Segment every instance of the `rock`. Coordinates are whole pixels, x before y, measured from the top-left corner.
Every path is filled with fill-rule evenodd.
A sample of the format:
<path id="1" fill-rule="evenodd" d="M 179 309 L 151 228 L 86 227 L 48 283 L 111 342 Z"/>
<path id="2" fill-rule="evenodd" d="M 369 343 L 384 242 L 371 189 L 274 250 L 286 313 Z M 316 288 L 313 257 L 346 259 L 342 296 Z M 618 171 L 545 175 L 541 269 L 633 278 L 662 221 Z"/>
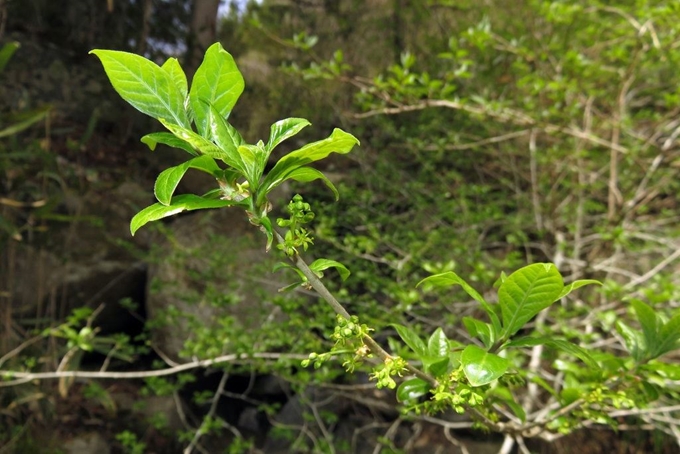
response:
<path id="1" fill-rule="evenodd" d="M 69 440 L 64 442 L 63 449 L 66 454 L 109 454 L 111 451 L 109 444 L 103 436 L 95 432 L 88 432 L 86 433 L 80 434 Z"/>

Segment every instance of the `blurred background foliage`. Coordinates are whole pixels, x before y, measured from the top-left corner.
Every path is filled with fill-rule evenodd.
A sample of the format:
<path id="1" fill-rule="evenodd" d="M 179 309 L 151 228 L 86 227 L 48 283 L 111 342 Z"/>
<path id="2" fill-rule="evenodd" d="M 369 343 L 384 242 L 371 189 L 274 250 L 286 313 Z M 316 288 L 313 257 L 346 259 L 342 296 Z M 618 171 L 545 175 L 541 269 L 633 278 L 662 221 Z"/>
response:
<path id="1" fill-rule="evenodd" d="M 431 273 L 453 270 L 480 289 L 491 290 L 500 272 L 538 261 L 554 261 L 568 280 L 591 277 L 605 282 L 603 289 L 586 289 L 542 320 L 540 330 L 565 334 L 590 346 L 611 338 L 612 319 L 627 315 L 624 297 L 639 297 L 667 315 L 677 312 L 680 299 L 678 200 L 680 161 L 680 86 L 676 72 L 680 61 L 679 3 L 644 0 L 609 1 L 471 0 L 265 0 L 258 2 L 221 2 L 214 0 L 92 0 L 73 2 L 0 0 L 0 42 L 21 44 L 0 74 L 0 237 L 2 252 L 0 299 L 3 303 L 3 353 L 27 338 L 32 325 L 11 312 L 18 245 L 48 246 L 57 232 L 75 222 L 106 225 L 106 213 L 88 214 L 76 200 L 87 191 L 100 194 L 99 205 L 128 203 L 106 197 L 126 180 L 151 188 L 150 179 L 166 164 L 178 162 L 175 152 L 150 153 L 137 139 L 158 126 L 123 104 L 109 86 L 96 60 L 86 54 L 95 47 L 137 52 L 159 62 L 172 55 L 195 69 L 204 48 L 217 39 L 234 55 L 246 79 L 246 90 L 230 119 L 250 142 L 267 136 L 270 123 L 290 115 L 309 119 L 314 126 L 286 145 L 291 149 L 341 126 L 361 139 L 361 149 L 325 165 L 342 196 L 337 204 L 324 189 L 303 189 L 317 214 L 315 255 L 342 261 L 354 274 L 345 284 L 331 282 L 339 297 L 365 322 L 392 336 L 388 323 L 413 324 L 426 333 L 441 325 L 451 338 L 461 338 L 460 319 L 474 309 L 463 292 L 422 296 L 413 285 Z M 311 335 L 278 342 L 261 338 L 261 345 L 297 346 L 299 353 L 315 350 L 333 321 L 329 313 L 281 300 L 288 330 L 303 329 L 313 315 L 316 324 Z M 123 233 L 103 241 L 153 264 L 155 247 L 130 243 Z M 277 365 L 273 372 L 304 387 L 313 376 Z M 210 330 L 196 333 L 192 349 L 221 342 Z M 39 328 L 62 322 L 57 310 L 42 312 Z M 326 369 L 316 377 L 322 384 L 338 378 Z M 284 339 L 285 329 L 267 334 Z M 7 431 L 3 443 L 17 435 Z M 260 364 L 257 372 L 272 371 Z"/>

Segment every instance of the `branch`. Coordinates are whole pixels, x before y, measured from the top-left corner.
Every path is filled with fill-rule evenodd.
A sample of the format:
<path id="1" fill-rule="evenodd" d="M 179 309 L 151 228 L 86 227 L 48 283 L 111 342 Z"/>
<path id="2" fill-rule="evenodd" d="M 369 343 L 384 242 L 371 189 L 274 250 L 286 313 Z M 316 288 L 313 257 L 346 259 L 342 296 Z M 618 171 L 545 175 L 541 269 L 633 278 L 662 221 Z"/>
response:
<path id="1" fill-rule="evenodd" d="M 203 368 L 222 363 L 233 362 L 254 359 L 297 359 L 302 360 L 308 358 L 308 355 L 271 353 L 254 353 L 252 354 L 232 354 L 204 360 L 199 360 L 164 369 L 148 371 L 122 372 L 82 371 L 36 372 L 20 372 L 8 370 L 0 370 L 0 376 L 12 379 L 5 381 L 0 381 L 0 388 L 18 385 L 36 380 L 71 378 L 117 379 L 136 379 L 171 375 L 198 368 Z"/>
<path id="2" fill-rule="evenodd" d="M 332 308 L 336 313 L 346 319 L 350 319 L 350 314 L 334 296 L 330 292 L 302 258 L 299 253 L 290 258 L 307 279 L 309 283 L 317 292 Z M 383 361 L 390 360 L 394 358 L 386 351 L 369 335 L 364 335 L 363 340 L 364 344 L 377 356 Z M 440 385 L 435 378 L 427 374 L 407 363 L 406 368 L 412 374 L 428 382 L 434 388 Z M 284 244 L 285 240 L 279 233 L 275 231 L 275 235 L 279 244 Z"/>

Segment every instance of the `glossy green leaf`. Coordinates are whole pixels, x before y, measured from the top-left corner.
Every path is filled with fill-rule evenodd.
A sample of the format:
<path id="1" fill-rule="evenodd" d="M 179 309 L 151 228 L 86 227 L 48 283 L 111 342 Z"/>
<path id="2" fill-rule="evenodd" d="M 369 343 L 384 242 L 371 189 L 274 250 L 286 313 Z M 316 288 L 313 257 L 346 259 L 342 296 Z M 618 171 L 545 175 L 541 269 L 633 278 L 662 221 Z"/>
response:
<path id="1" fill-rule="evenodd" d="M 401 338 L 417 355 L 422 357 L 427 355 L 427 348 L 424 342 L 420 339 L 418 335 L 414 330 L 409 327 L 397 324 L 392 324 Z"/>
<path id="2" fill-rule="evenodd" d="M 267 238 L 267 241 L 265 249 L 266 253 L 270 250 L 274 240 L 274 232 L 273 227 L 271 221 L 267 216 L 264 216 L 259 219 L 260 226 L 260 230 L 264 232 Z"/>
<path id="3" fill-rule="evenodd" d="M 490 383 L 500 377 L 506 372 L 510 365 L 508 360 L 497 355 L 489 352 L 475 345 L 468 345 L 463 351 L 461 357 L 461 362 L 465 374 L 471 386 L 478 387 Z"/>
<path id="4" fill-rule="evenodd" d="M 557 300 L 561 299 L 569 294 L 574 290 L 587 285 L 602 285 L 602 283 L 596 280 L 587 279 L 583 280 L 578 280 L 571 283 L 565 286 L 560 294 L 557 298 Z"/>
<path id="5" fill-rule="evenodd" d="M 266 193 L 289 178 L 290 173 L 301 167 L 313 162 L 326 158 L 332 152 L 343 154 L 349 153 L 355 145 L 360 143 L 354 136 L 339 129 L 335 129 L 331 135 L 326 139 L 308 144 L 301 148 L 288 154 L 279 160 L 266 177 L 262 185 Z"/>
<path id="6" fill-rule="evenodd" d="M 174 215 L 184 211 L 189 211 L 201 209 L 205 209 L 220 208 L 236 204 L 236 202 L 228 200 L 210 199 L 206 199 L 196 195 L 188 194 L 173 197 L 169 205 L 165 205 L 157 203 L 142 210 L 133 217 L 130 224 L 130 229 L 132 236 L 140 228 L 150 222 Z"/>
<path id="7" fill-rule="evenodd" d="M 401 383 L 397 389 L 396 395 L 399 402 L 406 402 L 415 400 L 427 394 L 431 388 L 430 384 L 426 381 L 419 378 L 412 378 Z"/>
<path id="8" fill-rule="evenodd" d="M 417 287 L 425 283 L 438 287 L 447 287 L 456 285 L 460 285 L 466 293 L 480 304 L 490 318 L 495 333 L 500 333 L 501 325 L 498 315 L 492 306 L 471 286 L 463 279 L 455 273 L 451 271 L 446 272 L 430 276 L 420 281 L 416 286 Z"/>
<path id="9" fill-rule="evenodd" d="M 309 167 L 301 167 L 294 170 L 288 174 L 288 179 L 289 179 L 301 182 L 309 182 L 317 179 L 321 179 L 325 183 L 328 188 L 330 188 L 334 195 L 336 200 L 340 199 L 339 198 L 339 194 L 336 188 L 330 180 L 321 172 L 316 169 Z"/>
<path id="10" fill-rule="evenodd" d="M 197 152 L 190 143 L 175 136 L 174 134 L 166 132 L 158 132 L 154 133 L 148 134 L 141 138 L 141 142 L 147 145 L 151 151 L 155 150 L 157 144 L 163 144 L 175 148 L 183 149 L 193 156 L 198 156 Z"/>
<path id="11" fill-rule="evenodd" d="M 218 42 L 207 48 L 203 61 L 197 70 L 193 78 L 189 95 L 190 104 L 194 114 L 194 118 L 199 134 L 205 136 L 208 129 L 208 119 L 209 105 L 213 105 L 223 119 L 227 118 L 245 87 L 244 80 L 232 56 Z"/>
<path id="12" fill-rule="evenodd" d="M 178 89 L 184 100 L 185 100 L 188 94 L 188 84 L 186 76 L 184 72 L 179 63 L 177 58 L 171 57 L 160 67 L 166 71 Z"/>
<path id="13" fill-rule="evenodd" d="M 208 140 L 188 129 L 161 120 L 161 123 L 179 139 L 187 143 L 202 154 L 222 161 L 228 164 L 229 157 L 224 151 Z"/>
<path id="14" fill-rule="evenodd" d="M 269 139 L 266 148 L 268 154 L 283 141 L 297 134 L 305 127 L 312 124 L 307 120 L 302 118 L 286 118 L 288 119 L 281 120 L 271 125 Z"/>
<path id="15" fill-rule="evenodd" d="M 0 49 L 0 73 L 2 73 L 7 64 L 15 52 L 21 45 L 17 42 L 9 42 L 5 44 Z"/>
<path id="16" fill-rule="evenodd" d="M 441 327 L 439 327 L 431 334 L 428 340 L 427 348 L 429 356 L 436 357 L 448 357 L 449 349 L 449 342 L 446 336 Z"/>
<path id="17" fill-rule="evenodd" d="M 220 167 L 215 163 L 214 159 L 208 156 L 199 156 L 183 163 L 177 166 L 171 167 L 163 171 L 156 180 L 154 188 L 154 193 L 158 201 L 162 204 L 167 206 L 170 205 L 172 197 L 177 186 L 187 171 L 191 168 L 203 171 L 219 178 L 221 171 Z"/>
<path id="18" fill-rule="evenodd" d="M 483 343 L 487 349 L 491 347 L 495 341 L 493 332 L 493 328 L 488 324 L 474 318 L 470 317 L 463 317 L 463 323 L 471 337 L 476 337 L 480 339 Z"/>
<path id="19" fill-rule="evenodd" d="M 561 293 L 564 286 L 561 275 L 554 265 L 545 263 L 538 263 L 521 268 L 508 276 L 500 287 L 498 293 L 503 323 L 503 333 L 502 338 L 507 339 L 515 333 L 542 310 L 553 304 Z"/>
<path id="20" fill-rule="evenodd" d="M 561 339 L 557 339 L 550 337 L 536 337 L 528 336 L 513 340 L 504 344 L 504 348 L 515 348 L 532 347 L 538 345 L 545 345 L 551 348 L 565 352 L 582 360 L 587 365 L 592 368 L 599 369 L 599 365 L 595 359 L 583 348 L 571 342 Z"/>
<path id="21" fill-rule="evenodd" d="M 89 52 L 98 56 L 112 85 L 122 98 L 138 110 L 154 118 L 187 128 L 190 127 L 184 104 L 184 97 L 168 72 L 146 58 L 126 52 L 97 49 Z"/>
<path id="22" fill-rule="evenodd" d="M 246 168 L 238 148 L 242 143 L 242 139 L 232 126 L 228 124 L 214 106 L 210 105 L 207 112 L 208 116 L 208 123 L 209 135 L 214 142 L 224 153 L 223 162 L 244 174 L 246 173 Z"/>
<path id="23" fill-rule="evenodd" d="M 350 271 L 341 263 L 334 260 L 324 259 L 316 259 L 313 263 L 309 265 L 310 269 L 316 273 L 320 273 L 325 270 L 329 268 L 336 268 L 343 281 L 347 279 L 350 275 Z"/>

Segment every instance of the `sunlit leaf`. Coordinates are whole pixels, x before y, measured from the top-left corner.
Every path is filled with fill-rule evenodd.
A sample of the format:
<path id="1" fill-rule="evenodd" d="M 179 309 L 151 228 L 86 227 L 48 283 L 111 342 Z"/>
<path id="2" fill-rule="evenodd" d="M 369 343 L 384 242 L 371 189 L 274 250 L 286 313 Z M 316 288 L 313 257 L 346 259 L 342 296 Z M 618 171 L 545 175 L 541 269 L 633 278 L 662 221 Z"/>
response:
<path id="1" fill-rule="evenodd" d="M 206 199 L 196 195 L 188 194 L 173 197 L 169 205 L 165 205 L 157 203 L 142 210 L 133 217 L 130 224 L 130 229 L 132 236 L 140 228 L 150 222 L 174 215 L 184 211 L 189 211 L 201 209 L 208 209 L 226 207 L 237 203 L 230 200 Z"/>
<path id="2" fill-rule="evenodd" d="M 422 356 L 427 356 L 427 348 L 424 342 L 420 339 L 418 335 L 414 330 L 409 327 L 397 324 L 391 324 L 397 331 L 397 332 L 402 339 L 417 355 Z"/>
<path id="3" fill-rule="evenodd" d="M 156 180 L 154 188 L 154 193 L 158 201 L 165 206 L 169 205 L 175 190 L 180 181 L 190 167 L 218 177 L 222 171 L 212 158 L 208 156 L 199 156 L 177 166 L 171 167 L 163 171 Z"/>
<path id="4" fill-rule="evenodd" d="M 468 345 L 463 351 L 461 357 L 461 362 L 465 374 L 471 386 L 481 386 L 489 383 L 499 378 L 506 372 L 510 365 L 508 360 L 497 355 L 489 352 L 475 345 Z"/>
<path id="5" fill-rule="evenodd" d="M 173 81 L 176 87 L 178 88 L 183 99 L 186 99 L 188 92 L 188 84 L 186 76 L 184 72 L 179 63 L 177 58 L 171 57 L 160 67 L 165 70 Z"/>
<path id="6" fill-rule="evenodd" d="M 596 280 L 586 279 L 584 280 L 578 280 L 571 283 L 565 286 L 560 294 L 557 298 L 558 300 L 566 296 L 572 292 L 572 291 L 584 286 L 589 285 L 602 285 L 602 283 Z"/>
<path id="7" fill-rule="evenodd" d="M 235 105 L 245 86 L 243 78 L 232 56 L 218 42 L 207 48 L 203 61 L 197 70 L 193 78 L 189 94 L 190 104 L 195 116 L 195 122 L 200 135 L 206 136 L 208 128 L 208 117 L 209 105 L 213 105 L 222 118 L 226 119 Z"/>
<path id="8" fill-rule="evenodd" d="M 499 289 L 499 304 L 501 308 L 503 324 L 503 338 L 507 339 L 515 333 L 542 310 L 553 304 L 561 293 L 564 286 L 561 275 L 554 265 L 545 263 L 538 263 L 521 268 L 507 277 Z"/>
<path id="9" fill-rule="evenodd" d="M 312 271 L 319 273 L 329 268 L 336 268 L 341 277 L 343 281 L 347 279 L 350 275 L 350 271 L 341 263 L 333 260 L 325 259 L 317 259 L 311 264 L 309 266 Z"/>
<path id="10" fill-rule="evenodd" d="M 269 154 L 278 145 L 285 140 L 295 135 L 305 127 L 312 124 L 307 120 L 302 118 L 286 118 L 288 119 L 281 120 L 271 125 L 269 138 L 266 149 Z"/>
<path id="11" fill-rule="evenodd" d="M 163 144 L 175 148 L 183 149 L 195 157 L 198 154 L 191 144 L 186 141 L 179 138 L 172 133 L 164 132 L 158 132 L 154 133 L 148 134 L 141 138 L 141 142 L 147 145 L 151 151 L 155 150 L 157 144 Z"/>
<path id="12" fill-rule="evenodd" d="M 122 98 L 138 110 L 154 118 L 187 128 L 190 126 L 184 105 L 184 97 L 173 79 L 167 71 L 145 58 L 135 54 L 119 51 L 97 49 L 89 52 L 98 56 L 112 85 Z"/>
<path id="13" fill-rule="evenodd" d="M 431 388 L 430 384 L 426 381 L 419 378 L 412 378 L 401 383 L 397 389 L 396 395 L 399 402 L 413 401 L 427 394 Z"/>

